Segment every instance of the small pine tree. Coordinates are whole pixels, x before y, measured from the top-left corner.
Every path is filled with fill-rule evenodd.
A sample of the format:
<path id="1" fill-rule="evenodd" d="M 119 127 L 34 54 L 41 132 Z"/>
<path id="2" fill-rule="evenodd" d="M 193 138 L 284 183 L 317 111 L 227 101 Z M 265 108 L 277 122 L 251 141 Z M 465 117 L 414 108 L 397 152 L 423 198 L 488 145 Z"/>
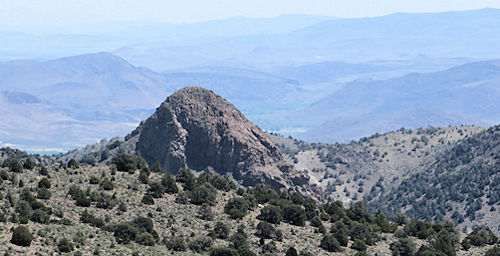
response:
<path id="1" fill-rule="evenodd" d="M 195 204 L 200 205 L 204 203 L 207 203 L 211 205 L 215 205 L 217 191 L 211 184 L 207 183 L 201 185 L 194 188 L 191 193 L 191 203 Z"/>
<path id="2" fill-rule="evenodd" d="M 51 181 L 45 177 L 41 179 L 38 184 L 38 188 L 47 188 L 47 189 L 51 188 Z"/>
<path id="3" fill-rule="evenodd" d="M 485 256 L 496 256 L 500 255 L 500 248 L 497 246 L 490 248 L 487 252 L 486 250 Z"/>
<path id="4" fill-rule="evenodd" d="M 281 222 L 282 218 L 282 212 L 280 207 L 271 205 L 268 205 L 261 209 L 260 213 L 257 217 L 257 219 L 265 221 L 274 224 L 278 224 Z"/>
<path id="5" fill-rule="evenodd" d="M 232 247 L 237 249 L 241 252 L 243 249 L 249 249 L 249 245 L 247 240 L 247 236 L 245 232 L 245 227 L 244 225 L 240 225 L 237 229 L 237 232 L 232 235 L 229 240 L 231 241 Z M 245 251 L 245 253 L 250 254 L 253 252 L 246 250 Z"/>
<path id="6" fill-rule="evenodd" d="M 106 190 L 112 190 L 114 189 L 114 185 L 112 181 L 107 178 L 105 178 L 101 181 L 100 186 L 100 188 Z"/>
<path id="7" fill-rule="evenodd" d="M 43 187 L 38 189 L 37 198 L 42 199 L 50 199 L 50 198 L 52 194 L 47 188 Z"/>
<path id="8" fill-rule="evenodd" d="M 123 201 L 119 204 L 118 208 L 121 212 L 125 212 L 127 211 L 127 207 L 126 203 L 124 203 Z"/>
<path id="9" fill-rule="evenodd" d="M 23 166 L 19 160 L 17 159 L 11 159 L 9 162 L 9 170 L 12 172 L 21 173 L 23 170 Z"/>
<path id="10" fill-rule="evenodd" d="M 178 193 L 178 188 L 176 182 L 174 178 L 171 173 L 166 173 L 162 178 L 161 183 L 165 189 L 165 192 L 169 194 L 173 194 Z"/>
<path id="11" fill-rule="evenodd" d="M 196 184 L 196 178 L 190 169 L 186 168 L 183 168 L 177 173 L 176 178 L 177 182 L 183 183 L 183 186 L 184 190 L 190 191 L 194 189 Z"/>
<path id="12" fill-rule="evenodd" d="M 10 242 L 15 245 L 27 247 L 31 245 L 31 241 L 35 238 L 33 236 L 27 227 L 23 226 L 19 226 L 14 229 Z"/>
<path id="13" fill-rule="evenodd" d="M 214 232 L 217 238 L 224 239 L 228 238 L 230 230 L 228 225 L 223 222 L 219 221 L 215 224 L 214 228 Z"/>
<path id="14" fill-rule="evenodd" d="M 148 194 L 155 198 L 161 198 L 163 195 L 165 191 L 164 187 L 163 186 L 160 182 L 153 182 L 149 185 Z"/>
<path id="15" fill-rule="evenodd" d="M 331 235 L 325 235 L 322 240 L 320 244 L 320 247 L 329 252 L 339 252 L 343 251 L 343 250 L 339 242 Z"/>
<path id="16" fill-rule="evenodd" d="M 139 244 L 146 246 L 154 246 L 155 244 L 155 239 L 150 233 L 146 232 L 141 232 L 143 233 L 139 233 L 135 239 L 135 241 Z"/>
<path id="17" fill-rule="evenodd" d="M 176 236 L 171 238 L 167 241 L 167 242 L 166 246 L 170 249 L 174 251 L 185 251 L 186 249 L 186 245 L 184 237 Z"/>
<path id="18" fill-rule="evenodd" d="M 391 251 L 394 256 L 399 256 L 414 255 L 416 251 L 416 247 L 414 242 L 411 239 L 407 238 L 401 238 L 396 242 L 392 243 L 390 246 Z"/>
<path id="19" fill-rule="evenodd" d="M 141 170 L 139 176 L 139 181 L 144 184 L 148 184 L 150 181 L 149 176 L 149 172 L 145 171 L 146 170 Z"/>
<path id="20" fill-rule="evenodd" d="M 461 245 L 463 250 L 467 251 L 471 248 L 471 244 L 469 240 L 469 239 L 466 238 L 462 240 Z"/>
<path id="21" fill-rule="evenodd" d="M 246 215 L 249 208 L 249 205 L 246 199 L 239 197 L 235 197 L 237 198 L 232 198 L 229 200 L 224 208 L 225 213 L 226 213 L 233 219 L 240 219 L 244 217 Z"/>
<path id="22" fill-rule="evenodd" d="M 44 166 L 42 166 L 39 171 L 39 175 L 40 174 L 45 176 L 48 175 L 48 168 Z"/>
<path id="23" fill-rule="evenodd" d="M 239 254 L 237 250 L 231 248 L 221 247 L 214 247 L 210 252 L 210 256 L 239 256 Z"/>
<path id="24" fill-rule="evenodd" d="M 283 219 L 293 225 L 301 226 L 305 226 L 306 214 L 304 208 L 300 205 L 293 204 L 289 204 L 284 207 L 283 212 Z"/>
<path id="25" fill-rule="evenodd" d="M 156 163 L 150 168 L 151 172 L 158 173 L 162 173 L 163 171 L 163 170 L 160 164 L 158 162 Z"/>
<path id="26" fill-rule="evenodd" d="M 152 196 L 148 194 L 144 195 L 141 201 L 144 204 L 148 205 L 152 205 L 154 204 L 154 200 Z"/>
<path id="27" fill-rule="evenodd" d="M 60 240 L 57 245 L 60 252 L 69 252 L 73 251 L 74 247 L 73 243 L 68 240 L 67 238 L 64 238 Z"/>
<path id="28" fill-rule="evenodd" d="M 402 226 L 408 224 L 408 219 L 405 214 L 401 213 L 398 213 L 394 218 L 394 222 L 395 222 L 400 226 Z"/>
<path id="29" fill-rule="evenodd" d="M 23 165 L 24 169 L 32 170 L 35 166 L 35 164 L 31 159 L 29 156 L 25 161 Z"/>
<path id="30" fill-rule="evenodd" d="M 367 247 L 364 241 L 360 239 L 355 239 L 352 245 L 351 244 L 351 248 L 356 250 L 359 251 L 364 251 L 368 248 Z"/>
<path id="31" fill-rule="evenodd" d="M 48 224 L 50 220 L 50 215 L 45 211 L 40 209 L 36 209 L 32 214 L 31 216 L 31 220 L 35 222 L 37 222 L 43 224 Z"/>
<path id="32" fill-rule="evenodd" d="M 271 238 L 275 235 L 276 229 L 270 224 L 264 221 L 260 221 L 256 228 L 257 230 L 257 231 L 255 235 L 258 237 L 266 239 L 270 239 Z"/>

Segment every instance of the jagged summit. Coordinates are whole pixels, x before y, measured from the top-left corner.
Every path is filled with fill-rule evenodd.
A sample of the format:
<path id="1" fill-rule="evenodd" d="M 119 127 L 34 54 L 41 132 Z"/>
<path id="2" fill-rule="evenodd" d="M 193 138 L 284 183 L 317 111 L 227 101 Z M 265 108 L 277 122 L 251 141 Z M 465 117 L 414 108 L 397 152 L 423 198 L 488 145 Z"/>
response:
<path id="1" fill-rule="evenodd" d="M 200 87 L 188 87 L 180 90 L 167 98 L 150 118 L 142 122 L 139 126 L 131 135 L 136 141 L 136 153 L 144 157 L 149 164 L 160 163 L 163 168 L 171 172 L 176 172 L 180 168 L 187 167 L 197 170 L 213 170 L 241 181 L 243 185 L 251 185 L 261 182 L 267 183 L 279 187 L 290 187 L 290 174 L 296 183 L 308 181 L 306 177 L 299 177 L 292 166 L 284 161 L 283 155 L 262 130 L 251 122 L 235 107 L 225 99 L 211 91 Z"/>
<path id="2" fill-rule="evenodd" d="M 136 151 L 146 159 L 149 163 L 160 162 L 162 166 L 174 172 L 185 165 L 196 169 L 211 167 L 220 171 L 234 171 L 242 168 L 247 169 L 256 164 L 264 166 L 283 159 L 279 151 L 258 127 L 253 124 L 239 111 L 233 105 L 211 91 L 200 87 L 190 87 L 179 90 L 167 99 L 152 116 L 141 124 L 134 133 L 140 133 Z"/>
<path id="3" fill-rule="evenodd" d="M 165 171 L 175 173 L 181 168 L 187 167 L 199 171 L 205 170 L 219 173 L 227 177 L 232 178 L 244 186 L 251 186 L 261 183 L 268 184 L 278 188 L 298 191 L 322 200 L 324 195 L 319 187 L 310 185 L 309 176 L 296 170 L 291 163 L 287 162 L 284 156 L 269 138 L 267 134 L 245 117 L 234 105 L 212 91 L 199 87 L 187 87 L 179 90 L 170 96 L 157 108 L 155 113 L 142 123 L 123 140 L 117 139 L 102 142 L 62 156 L 60 160 L 66 161 L 72 158 L 83 160 L 97 156 L 106 155 L 104 160 L 101 156 L 99 162 L 107 163 L 111 157 L 119 153 L 133 153 L 141 156 L 151 165 L 159 163 Z"/>

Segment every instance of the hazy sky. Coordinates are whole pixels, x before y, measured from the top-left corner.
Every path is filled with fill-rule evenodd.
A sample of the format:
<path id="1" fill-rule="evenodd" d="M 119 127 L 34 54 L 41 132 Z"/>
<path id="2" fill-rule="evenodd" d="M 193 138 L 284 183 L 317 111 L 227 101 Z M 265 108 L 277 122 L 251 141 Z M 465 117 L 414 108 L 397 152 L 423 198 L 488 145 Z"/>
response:
<path id="1" fill-rule="evenodd" d="M 292 13 L 297 14 L 311 14 L 342 17 L 354 17 L 377 16 L 397 12 L 435 12 L 439 11 L 477 9 L 487 7 L 500 8 L 500 0 L 361 0 L 77 0 L 0 0 L 0 25 L 39 25 L 43 26 L 94 23 L 109 21 L 115 21 L 134 20 L 175 23 L 202 21 L 236 16 L 259 17 L 269 17 Z"/>

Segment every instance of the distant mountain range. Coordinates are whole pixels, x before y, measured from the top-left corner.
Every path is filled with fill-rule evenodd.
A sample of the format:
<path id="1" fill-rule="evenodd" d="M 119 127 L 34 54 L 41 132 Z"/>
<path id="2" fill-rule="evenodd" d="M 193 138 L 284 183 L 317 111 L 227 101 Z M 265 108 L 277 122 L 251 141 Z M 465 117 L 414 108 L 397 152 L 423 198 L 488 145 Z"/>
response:
<path id="1" fill-rule="evenodd" d="M 380 17 L 347 19 L 335 19 L 323 21 L 291 32 L 274 34 L 234 36 L 208 43 L 201 41 L 174 45 L 160 44 L 156 47 L 129 46 L 113 52 L 137 65 L 148 66 L 156 70 L 163 70 L 181 67 L 224 65 L 271 69 L 277 66 L 304 65 L 324 61 L 342 61 L 358 63 L 381 60 L 409 60 L 417 58 L 457 58 L 462 57 L 480 59 L 500 58 L 500 37 L 497 32 L 500 22 L 500 9 L 481 9 L 479 10 L 436 13 L 399 13 Z"/>
<path id="2" fill-rule="evenodd" d="M 316 127 L 303 134 L 297 135 L 301 138 L 314 141 L 346 141 L 379 132 L 397 129 L 401 127 L 416 128 L 431 125 L 438 126 L 468 124 L 482 125 L 500 123 L 500 93 L 499 89 L 500 79 L 500 60 L 475 62 L 428 74 L 411 74 L 387 80 L 374 81 L 370 80 L 361 80 L 348 83 L 341 89 L 327 96 L 306 108 L 289 115 L 288 119 L 294 121 L 299 119 L 301 124 L 308 124 Z"/>
<path id="3" fill-rule="evenodd" d="M 380 17 L 344 19 L 339 18 L 304 15 L 286 15 L 273 18 L 261 18 L 255 19 L 242 17 L 188 24 L 155 24 L 131 22 L 118 24 L 93 24 L 65 28 L 37 31 L 16 27 L 0 27 L 0 40 L 2 44 L 0 51 L 0 60 L 35 58 L 50 59 L 93 52 L 108 51 L 124 58 L 136 66 L 146 66 L 156 71 L 203 66 L 241 66 L 253 69 L 272 69 L 278 66 L 303 65 L 326 61 L 364 62 L 386 60 L 409 60 L 417 58 L 459 58 L 463 57 L 477 59 L 500 58 L 498 28 L 500 24 L 500 10 L 487 8 L 478 10 L 435 13 L 399 13 Z"/>
<path id="4" fill-rule="evenodd" d="M 347 141 L 374 133 L 397 129 L 403 126 L 413 128 L 430 125 L 440 126 L 465 124 L 488 125 L 499 123 L 498 92 L 499 73 L 498 62 L 484 59 L 500 58 L 500 38 L 496 32 L 500 26 L 500 9 L 477 10 L 428 14 L 424 13 L 414 14 L 403 13 L 371 18 L 343 19 L 302 15 L 289 15 L 266 19 L 235 18 L 201 23 L 172 25 L 131 23 L 75 28 L 75 33 L 62 30 L 33 34 L 16 32 L 11 28 L 2 28 L 5 32 L 0 32 L 0 59 L 33 58 L 46 58 L 50 59 L 0 61 L 0 89 L 4 110 L 0 117 L 9 118 L 10 122 L 1 124 L 2 133 L 1 144 L 22 145 L 23 149 L 34 146 L 66 149 L 92 143 L 103 137 L 123 135 L 133 126 L 154 112 L 155 107 L 174 91 L 187 86 L 201 86 L 212 90 L 232 102 L 254 122 L 265 130 L 289 134 L 311 141 Z M 72 134 L 71 145 L 63 144 L 56 134 Z M 72 56 L 56 59 L 52 56 Z M 75 55 L 86 52 L 98 53 Z"/>
<path id="5" fill-rule="evenodd" d="M 254 18 L 238 17 L 194 23 L 172 24 L 167 24 L 143 22 L 118 22 L 99 24 L 87 24 L 44 28 L 40 27 L 4 26 L 0 28 L 0 40 L 2 44 L 0 51 L 0 59 L 8 60 L 26 58 L 42 58 L 49 59 L 67 56 L 85 54 L 91 52 L 119 50 L 116 52 L 139 52 L 145 49 L 153 49 L 167 46 L 172 47 L 184 47 L 188 45 L 205 44 L 211 42 L 224 40 L 230 37 L 288 33 L 327 20 L 335 19 L 331 17 L 308 15 L 283 15 L 272 18 Z M 162 62 L 170 62 L 169 57 Z"/>
<path id="6" fill-rule="evenodd" d="M 0 63 L 0 80 L 3 111 L 0 115 L 5 122 L 0 125 L 3 135 L 0 139 L 3 143 L 17 145 L 68 149 L 77 146 L 82 146 L 96 141 L 103 137 L 122 135 L 152 113 L 158 104 L 174 91 L 187 85 L 201 85 L 219 92 L 256 116 L 267 106 L 276 109 L 284 108 L 285 103 L 293 104 L 299 98 L 293 98 L 302 94 L 297 81 L 261 72 L 236 68 L 218 67 L 158 73 L 143 67 L 136 67 L 119 57 L 105 52 L 83 55 L 47 61 L 14 61 Z M 71 136 L 72 140 L 62 140 L 57 135 Z M 62 141 L 71 141 L 71 146 Z M 16 127 L 26 127 L 21 130 Z"/>
<path id="7" fill-rule="evenodd" d="M 374 133 L 397 129 L 403 126 L 413 128 L 430 125 L 441 126 L 467 124 L 486 125 L 499 122 L 500 118 L 498 107 L 499 98 L 497 86 L 500 76 L 499 61 L 476 62 L 433 73 L 408 75 L 382 80 L 370 80 L 365 77 L 387 78 L 409 71 L 411 67 L 397 64 L 328 62 L 292 67 L 284 67 L 270 72 L 223 66 L 183 69 L 161 73 L 142 67 L 136 67 L 121 58 L 105 52 L 45 61 L 14 61 L 0 63 L 1 104 L 4 110 L 0 115 L 3 120 L 10 120 L 1 124 L 2 136 L 1 143 L 7 145 L 19 145 L 26 149 L 41 147 L 67 149 L 95 142 L 101 138 L 122 135 L 152 113 L 155 107 L 174 91 L 185 86 L 203 86 L 214 91 L 231 101 L 253 121 L 266 130 L 286 132 L 307 131 L 303 134 L 294 134 L 301 138 L 313 141 L 346 141 Z M 61 135 L 69 136 L 72 140 L 60 140 Z"/>
<path id="8" fill-rule="evenodd" d="M 27 92 L 36 96 L 48 104 L 56 106 L 75 118 L 82 120 L 92 120 L 109 119 L 113 121 L 134 121 L 143 116 L 137 117 L 135 112 L 142 110 L 150 110 L 154 108 L 155 104 L 163 98 L 163 89 L 161 85 L 165 83 L 165 78 L 161 75 L 144 68 L 137 68 L 117 56 L 102 52 L 102 53 L 70 57 L 48 61 L 28 61 L 0 63 L 0 79 L 3 90 Z M 95 109 L 95 113 L 90 116 L 85 116 L 89 109 Z"/>

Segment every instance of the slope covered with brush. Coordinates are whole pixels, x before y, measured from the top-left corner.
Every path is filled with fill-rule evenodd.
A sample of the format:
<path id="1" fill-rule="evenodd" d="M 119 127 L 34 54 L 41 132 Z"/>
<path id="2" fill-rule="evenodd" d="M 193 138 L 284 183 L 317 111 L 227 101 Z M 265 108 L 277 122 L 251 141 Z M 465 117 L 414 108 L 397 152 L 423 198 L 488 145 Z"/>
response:
<path id="1" fill-rule="evenodd" d="M 433 220 L 453 219 L 461 229 L 469 231 L 479 225 L 485 225 L 499 233 L 500 209 L 498 199 L 499 184 L 498 179 L 499 171 L 498 150 L 498 126 L 490 128 L 467 126 L 441 128 L 431 127 L 423 129 L 402 129 L 384 134 L 375 134 L 347 144 L 332 144 L 310 143 L 274 135 L 270 137 L 294 163 L 297 170 L 306 172 L 311 177 L 310 182 L 318 184 L 332 200 L 341 200 L 347 203 L 362 199 L 367 203 L 369 210 L 373 213 L 379 208 L 383 209 L 388 215 L 393 216 L 399 212 L 404 212 L 413 218 Z"/>
<path id="2" fill-rule="evenodd" d="M 500 126 L 495 126 L 462 140 L 448 150 L 436 156 L 435 160 L 425 166 L 426 171 L 412 175 L 379 199 L 374 201 L 372 205 L 383 205 L 391 212 L 396 212 L 403 208 L 408 209 L 406 213 L 413 218 L 424 219 L 441 219 L 445 217 L 451 217 L 459 223 L 465 222 L 465 225 L 472 226 L 475 221 L 498 230 L 498 223 L 500 216 Z"/>
<path id="3" fill-rule="evenodd" d="M 373 215 L 368 213 L 363 203 L 357 202 L 350 208 L 345 208 L 341 202 L 320 204 L 297 193 L 282 192 L 265 185 L 259 185 L 251 189 L 236 188 L 235 184 L 219 175 L 205 172 L 197 176 L 190 169 L 182 169 L 175 175 L 161 172 L 157 165 L 149 168 L 142 158 L 131 155 L 121 155 L 113 159 L 114 164 L 110 166 L 92 166 L 71 160 L 68 164 L 46 165 L 36 165 L 26 164 L 26 158 L 9 157 L 8 163 L 18 162 L 22 168 L 15 168 L 10 164 L 0 168 L 0 247 L 7 255 L 45 255 L 70 253 L 76 255 L 209 255 L 213 256 L 292 255 L 308 256 L 313 255 L 434 255 L 439 252 L 448 255 L 482 255 L 487 251 L 494 253 L 497 238 L 486 230 L 479 228 L 466 237 L 458 231 L 451 222 L 431 223 L 424 221 L 409 221 L 401 214 L 392 223 L 380 211 Z"/>

